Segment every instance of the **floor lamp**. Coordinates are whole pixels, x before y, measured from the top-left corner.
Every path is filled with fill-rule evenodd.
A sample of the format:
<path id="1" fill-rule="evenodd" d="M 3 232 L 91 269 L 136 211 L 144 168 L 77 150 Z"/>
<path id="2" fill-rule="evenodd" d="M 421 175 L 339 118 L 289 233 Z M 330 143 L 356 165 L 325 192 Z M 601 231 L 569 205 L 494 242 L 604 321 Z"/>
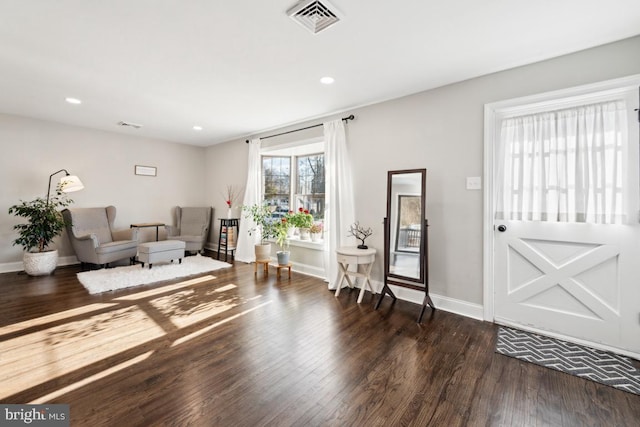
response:
<path id="1" fill-rule="evenodd" d="M 60 190 L 65 193 L 78 191 L 83 189 L 84 187 L 81 181 L 78 177 L 74 175 L 70 175 L 66 169 L 61 169 L 51 174 L 49 179 L 46 202 L 48 205 L 49 201 L 51 181 L 53 176 L 61 172 L 65 172 L 66 175 L 60 179 Z"/>

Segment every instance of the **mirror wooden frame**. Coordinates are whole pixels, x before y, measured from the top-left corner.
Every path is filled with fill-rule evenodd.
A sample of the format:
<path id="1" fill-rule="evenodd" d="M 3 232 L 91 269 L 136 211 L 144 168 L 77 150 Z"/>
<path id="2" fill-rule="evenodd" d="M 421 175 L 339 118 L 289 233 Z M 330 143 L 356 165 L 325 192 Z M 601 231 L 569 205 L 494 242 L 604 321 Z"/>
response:
<path id="1" fill-rule="evenodd" d="M 390 295 L 395 302 L 397 298 L 389 286 L 393 285 L 412 289 L 425 292 L 421 311 L 417 322 L 421 322 L 427 305 L 434 309 L 436 309 L 429 295 L 428 288 L 428 222 L 426 218 L 426 169 L 409 169 L 403 170 L 388 171 L 387 182 L 387 207 L 386 216 L 384 219 L 384 285 L 379 299 L 374 309 L 378 309 L 385 295 Z M 420 213 L 420 245 L 418 261 L 419 265 L 419 273 L 416 277 L 403 275 L 390 272 L 391 268 L 391 249 L 393 246 L 391 240 L 392 233 L 391 231 L 392 227 L 398 230 L 399 224 L 394 224 L 391 219 L 394 218 L 392 210 L 394 205 L 392 198 L 394 197 L 393 180 L 395 176 L 407 175 L 408 174 L 419 174 L 420 178 Z"/>

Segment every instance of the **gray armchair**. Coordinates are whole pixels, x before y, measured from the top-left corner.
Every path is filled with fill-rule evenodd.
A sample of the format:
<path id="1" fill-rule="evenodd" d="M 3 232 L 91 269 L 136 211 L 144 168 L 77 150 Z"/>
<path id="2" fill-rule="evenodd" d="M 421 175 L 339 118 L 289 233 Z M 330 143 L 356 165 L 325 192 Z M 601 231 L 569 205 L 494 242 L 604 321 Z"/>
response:
<path id="1" fill-rule="evenodd" d="M 117 209 L 113 206 L 95 208 L 81 208 L 63 209 L 62 214 L 67 224 L 67 230 L 70 241 L 78 259 L 84 265 L 86 263 L 97 264 L 103 267 L 114 261 L 135 257 L 137 253 L 138 240 L 137 235 L 137 229 L 113 230 L 113 225 Z"/>
<path id="2" fill-rule="evenodd" d="M 205 243 L 207 239 L 210 225 L 212 209 L 211 207 L 175 207 L 176 222 L 176 226 L 166 226 L 168 240 L 180 240 L 185 242 L 185 251 L 193 252 L 194 251 L 199 252 L 203 251 Z"/>

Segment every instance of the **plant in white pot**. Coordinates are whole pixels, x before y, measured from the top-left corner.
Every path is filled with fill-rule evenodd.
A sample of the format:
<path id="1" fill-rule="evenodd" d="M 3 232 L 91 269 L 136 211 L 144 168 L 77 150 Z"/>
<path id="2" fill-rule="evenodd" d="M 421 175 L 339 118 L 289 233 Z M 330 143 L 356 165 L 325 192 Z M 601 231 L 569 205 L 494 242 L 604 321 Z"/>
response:
<path id="1" fill-rule="evenodd" d="M 313 224 L 313 217 L 307 209 L 300 207 L 297 212 L 289 215 L 288 217 L 291 225 L 298 228 L 299 232 L 300 240 L 309 240 L 310 236 L 310 228 Z"/>
<path id="2" fill-rule="evenodd" d="M 275 207 L 267 205 L 257 204 L 250 206 L 243 206 L 244 216 L 250 219 L 255 223 L 255 227 L 248 229 L 249 235 L 253 235 L 257 232 L 260 237 L 260 243 L 255 243 L 255 254 L 256 260 L 268 260 L 270 257 L 271 249 L 271 245 L 267 240 L 275 237 L 275 224 L 272 215 Z"/>
<path id="3" fill-rule="evenodd" d="M 65 197 L 59 185 L 54 196 L 45 198 L 37 198 L 31 201 L 23 201 L 10 207 L 8 213 L 28 219 L 27 223 L 14 225 L 13 229 L 18 232 L 18 237 L 13 241 L 13 245 L 21 245 L 25 251 L 23 259 L 26 274 L 35 276 L 51 274 L 57 265 L 58 251 L 48 249 L 54 238 L 60 235 L 66 226 L 59 209 L 67 206 L 73 201 Z"/>
<path id="4" fill-rule="evenodd" d="M 322 223 L 315 223 L 310 227 L 310 231 L 311 241 L 314 242 L 318 242 L 322 237 Z"/>

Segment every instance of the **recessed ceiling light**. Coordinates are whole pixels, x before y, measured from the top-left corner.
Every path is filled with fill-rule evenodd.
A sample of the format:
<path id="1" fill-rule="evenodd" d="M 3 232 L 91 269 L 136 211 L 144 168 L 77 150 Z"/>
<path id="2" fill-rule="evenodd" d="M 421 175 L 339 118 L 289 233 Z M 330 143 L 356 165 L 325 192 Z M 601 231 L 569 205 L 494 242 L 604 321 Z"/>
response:
<path id="1" fill-rule="evenodd" d="M 320 81 L 322 84 L 329 85 L 333 83 L 334 83 L 335 79 L 329 76 L 325 76 L 320 79 Z"/>
<path id="2" fill-rule="evenodd" d="M 65 100 L 67 103 L 74 104 L 81 104 L 82 102 L 81 100 L 76 98 L 70 97 L 66 97 Z"/>
<path id="3" fill-rule="evenodd" d="M 203 129 L 201 126 L 195 125 L 194 127 L 193 125 L 193 130 L 200 131 Z"/>

